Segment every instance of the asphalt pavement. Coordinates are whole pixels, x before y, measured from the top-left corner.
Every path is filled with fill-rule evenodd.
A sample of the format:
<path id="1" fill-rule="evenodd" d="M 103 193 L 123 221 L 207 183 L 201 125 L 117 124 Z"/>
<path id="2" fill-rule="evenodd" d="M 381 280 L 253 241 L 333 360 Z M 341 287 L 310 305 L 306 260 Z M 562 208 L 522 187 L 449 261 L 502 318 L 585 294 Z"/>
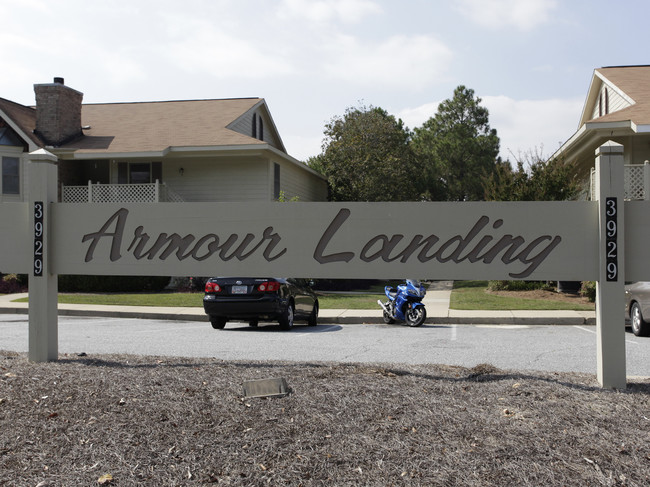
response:
<path id="1" fill-rule="evenodd" d="M 456 310 L 448 308 L 453 281 L 439 281 L 431 284 L 424 299 L 427 315 L 426 323 L 450 325 L 459 324 L 516 325 L 596 325 L 595 311 L 545 310 L 505 310 L 501 311 L 481 310 Z M 59 316 L 81 316 L 114 317 L 170 320 L 197 321 L 206 322 L 207 318 L 202 307 L 189 308 L 185 307 L 117 306 L 65 304 L 58 303 L 58 312 Z M 364 310 L 342 309 L 320 309 L 318 324 L 364 324 L 383 323 L 382 311 L 378 304 L 376 309 Z M 0 296 L 0 313 L 27 314 L 29 304 L 14 302 L 17 298 L 28 297 L 27 293 Z"/>

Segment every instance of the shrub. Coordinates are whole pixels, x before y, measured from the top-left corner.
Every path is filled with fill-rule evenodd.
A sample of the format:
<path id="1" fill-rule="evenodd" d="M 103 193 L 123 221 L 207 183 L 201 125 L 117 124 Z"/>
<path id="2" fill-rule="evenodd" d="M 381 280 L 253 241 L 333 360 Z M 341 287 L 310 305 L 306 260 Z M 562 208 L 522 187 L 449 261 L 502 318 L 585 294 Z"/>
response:
<path id="1" fill-rule="evenodd" d="M 488 289 L 492 291 L 521 291 L 536 290 L 540 289 L 545 290 L 554 290 L 556 286 L 549 284 L 549 281 L 532 281 L 510 280 L 497 280 L 488 282 Z"/>
<path id="2" fill-rule="evenodd" d="M 588 298 L 590 302 L 595 302 L 596 296 L 596 281 L 583 281 L 581 285 L 580 291 L 580 295 Z"/>
<path id="3" fill-rule="evenodd" d="M 9 294 L 22 292 L 26 292 L 26 287 L 23 283 L 20 276 L 15 274 L 8 274 L 3 276 L 0 280 L 0 293 L 5 294 Z"/>
<path id="4" fill-rule="evenodd" d="M 59 275 L 58 280 L 59 292 L 153 292 L 162 291 L 170 281 L 170 277 L 150 276 L 105 276 L 83 275 Z"/>

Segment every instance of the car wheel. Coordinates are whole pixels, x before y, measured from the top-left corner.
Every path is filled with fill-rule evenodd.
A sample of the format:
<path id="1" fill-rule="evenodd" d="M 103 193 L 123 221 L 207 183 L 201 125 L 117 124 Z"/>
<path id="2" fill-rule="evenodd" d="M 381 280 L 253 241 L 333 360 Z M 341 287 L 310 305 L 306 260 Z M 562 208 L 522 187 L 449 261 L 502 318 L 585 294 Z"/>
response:
<path id="1" fill-rule="evenodd" d="M 423 324 L 426 318 L 426 311 L 424 306 L 416 306 L 418 307 L 408 309 L 405 316 L 407 324 L 411 327 L 417 327 Z"/>
<path id="2" fill-rule="evenodd" d="M 316 326 L 317 324 L 319 309 L 319 305 L 318 301 L 315 301 L 314 304 L 312 311 L 309 317 L 307 322 L 309 326 Z"/>
<path id="3" fill-rule="evenodd" d="M 644 320 L 640 306 L 638 303 L 634 302 L 632 305 L 630 312 L 632 330 L 635 336 L 650 336 L 650 324 Z"/>
<path id="4" fill-rule="evenodd" d="M 294 308 L 293 303 L 289 303 L 286 308 L 283 314 L 279 320 L 280 327 L 285 330 L 288 330 L 292 328 L 294 323 Z"/>
<path id="5" fill-rule="evenodd" d="M 210 321 L 213 328 L 216 329 L 222 329 L 224 328 L 227 321 L 226 318 L 218 317 L 210 317 Z"/>
<path id="6" fill-rule="evenodd" d="M 258 320 L 250 320 L 248 324 L 249 324 L 250 327 L 257 327 L 259 323 Z"/>

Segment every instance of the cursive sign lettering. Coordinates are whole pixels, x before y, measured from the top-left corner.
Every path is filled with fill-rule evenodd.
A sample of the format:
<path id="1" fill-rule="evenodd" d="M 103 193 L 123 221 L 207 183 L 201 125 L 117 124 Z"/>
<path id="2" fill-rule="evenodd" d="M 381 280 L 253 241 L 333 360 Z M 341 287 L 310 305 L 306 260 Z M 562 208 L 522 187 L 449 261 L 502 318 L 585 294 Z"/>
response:
<path id="1" fill-rule="evenodd" d="M 160 233 L 148 247 L 151 238 L 144 230 L 144 226 L 138 226 L 134 232 L 133 238 L 127 249 L 138 260 L 145 258 L 152 260 L 157 257 L 161 260 L 165 260 L 171 255 L 175 254 L 177 259 L 181 261 L 191 257 L 200 262 L 218 253 L 221 260 L 225 261 L 235 258 L 241 261 L 253 254 L 266 243 L 262 254 L 265 260 L 269 262 L 276 260 L 286 252 L 287 248 L 274 252 L 281 240 L 280 236 L 274 232 L 273 227 L 267 227 L 259 238 L 249 232 L 237 246 L 240 237 L 236 234 L 230 235 L 223 243 L 216 234 L 208 234 L 198 239 L 192 234 L 182 236 L 176 233 Z M 82 242 L 91 241 L 85 257 L 85 262 L 93 261 L 95 249 L 102 238 L 111 238 L 110 260 L 114 262 L 120 259 L 123 242 L 124 232 L 129 211 L 123 207 L 110 217 L 98 232 L 83 235 Z"/>
<path id="2" fill-rule="evenodd" d="M 425 264 L 434 261 L 441 264 L 450 263 L 467 263 L 490 264 L 498 259 L 505 265 L 514 264 L 514 270 L 508 274 L 511 278 L 524 279 L 530 276 L 562 241 L 560 235 L 541 235 L 531 239 L 523 236 L 504 233 L 504 218 L 492 219 L 485 215 L 480 216 L 468 231 L 449 236 L 415 234 L 410 236 L 399 233 L 370 235 L 369 239 L 356 237 L 360 233 L 348 221 L 353 212 L 348 208 L 341 208 L 321 235 L 311 256 L 318 264 L 348 263 L 356 259 L 365 263 L 390 262 Z M 234 259 L 242 261 L 256 254 L 268 262 L 275 261 L 287 253 L 287 248 L 283 246 L 281 236 L 270 225 L 258 233 L 220 235 L 208 233 L 198 237 L 192 234 L 164 233 L 150 234 L 144 225 L 138 225 L 128 236 L 126 231 L 129 209 L 121 208 L 108 218 L 98 231 L 84 235 L 81 242 L 89 242 L 85 257 L 85 263 L 93 261 L 99 243 L 103 241 L 110 246 L 109 258 L 111 262 L 119 261 L 126 252 L 137 260 L 165 260 L 172 257 L 180 261 L 187 259 L 201 262 L 214 256 L 225 262 Z M 351 236 L 355 237 L 351 244 Z"/>
<path id="3" fill-rule="evenodd" d="M 535 270 L 561 242 L 561 237 L 545 235 L 538 237 L 527 244 L 523 237 L 506 234 L 497 240 L 493 235 L 483 235 L 479 241 L 475 241 L 490 222 L 489 216 L 482 216 L 465 236 L 456 234 L 436 247 L 441 238 L 433 234 L 426 237 L 422 235 L 414 235 L 406 245 L 399 246 L 405 239 L 405 235 L 397 234 L 390 236 L 383 234 L 374 236 L 362 247 L 359 257 L 363 262 L 372 262 L 379 259 L 385 262 L 399 261 L 405 264 L 417 252 L 416 259 L 423 263 L 435 260 L 441 263 L 449 262 L 460 263 L 466 261 L 473 263 L 480 262 L 488 264 L 500 256 L 503 264 L 510 264 L 518 261 L 528 267 L 520 272 L 509 273 L 509 277 L 522 279 L 531 275 Z M 337 262 L 348 262 L 355 257 L 355 252 L 343 252 L 326 255 L 327 247 L 352 213 L 344 208 L 339 211 L 318 242 L 313 256 L 315 260 L 322 264 Z M 505 223 L 501 218 L 492 223 L 492 229 L 499 229 Z"/>

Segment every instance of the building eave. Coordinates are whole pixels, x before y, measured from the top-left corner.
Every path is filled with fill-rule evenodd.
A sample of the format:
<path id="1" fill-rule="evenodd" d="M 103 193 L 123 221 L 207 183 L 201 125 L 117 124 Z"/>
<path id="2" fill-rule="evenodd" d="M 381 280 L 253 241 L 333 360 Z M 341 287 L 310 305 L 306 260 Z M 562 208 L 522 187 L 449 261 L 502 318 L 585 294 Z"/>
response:
<path id="1" fill-rule="evenodd" d="M 171 159 L 175 157 L 208 157 L 212 155 L 220 157 L 274 157 L 299 167 L 311 174 L 325 180 L 325 177 L 302 162 L 290 156 L 285 152 L 268 144 L 257 143 L 246 145 L 200 146 L 168 147 L 160 151 L 122 152 L 104 152 L 100 151 L 86 152 L 81 152 L 68 148 L 64 149 L 52 148 L 47 149 L 63 160 L 76 160 L 119 159 Z"/>
<path id="2" fill-rule="evenodd" d="M 37 144 L 24 132 L 20 126 L 16 124 L 12 118 L 5 112 L 0 108 L 0 116 L 23 141 L 27 144 L 28 148 L 28 152 L 32 152 L 37 150 L 43 146 Z"/>

